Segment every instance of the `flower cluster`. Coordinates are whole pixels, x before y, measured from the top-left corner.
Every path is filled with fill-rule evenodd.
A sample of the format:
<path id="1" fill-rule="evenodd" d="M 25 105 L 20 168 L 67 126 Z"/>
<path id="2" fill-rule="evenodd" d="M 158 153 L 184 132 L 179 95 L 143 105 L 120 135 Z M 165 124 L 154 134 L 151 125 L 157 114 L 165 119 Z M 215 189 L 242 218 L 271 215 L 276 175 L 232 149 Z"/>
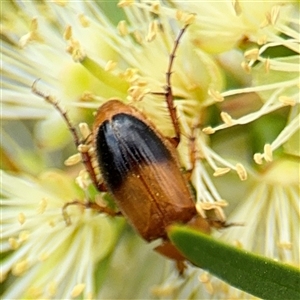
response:
<path id="1" fill-rule="evenodd" d="M 76 151 L 72 145 L 72 137 L 59 113 L 41 98 L 32 93 L 31 86 L 39 77 L 38 90 L 55 97 L 75 125 L 81 122 L 92 124 L 94 111 L 108 99 L 119 99 L 141 110 L 164 135 L 172 138 L 174 131 L 164 97 L 158 94 L 164 92 L 170 52 L 177 34 L 184 25 L 190 24 L 180 42 L 172 70 L 171 81 L 182 136 L 178 151 L 183 169 L 191 170 L 191 184 L 195 193 L 196 208 L 204 218 L 212 214 L 222 222 L 243 223 L 213 234 L 226 242 L 280 261 L 299 266 L 299 129 L 300 125 L 299 104 L 299 11 L 292 1 L 222 1 L 144 1 L 122 0 L 118 3 L 103 4 L 96 1 L 3 1 L 1 19 L 2 95 L 1 99 L 2 159 L 1 186 L 1 279 L 4 289 L 3 298 L 28 299 L 47 298 L 66 299 L 79 297 L 83 299 L 151 298 L 187 298 L 192 299 L 249 298 L 250 296 L 191 266 L 187 270 L 185 278 L 178 278 L 172 264 L 151 251 L 153 245 L 147 245 L 126 227 L 123 219 L 110 217 L 79 205 L 70 205 L 62 213 L 62 209 L 67 202 L 112 201 L 109 195 L 96 193 L 85 171 L 73 163 L 78 161 L 78 155 L 73 156 L 64 164 L 65 159 Z M 89 136 L 87 125 L 80 124 L 83 137 Z M 66 224 L 66 213 L 72 224 Z M 124 277 L 129 280 L 124 287 Z"/>

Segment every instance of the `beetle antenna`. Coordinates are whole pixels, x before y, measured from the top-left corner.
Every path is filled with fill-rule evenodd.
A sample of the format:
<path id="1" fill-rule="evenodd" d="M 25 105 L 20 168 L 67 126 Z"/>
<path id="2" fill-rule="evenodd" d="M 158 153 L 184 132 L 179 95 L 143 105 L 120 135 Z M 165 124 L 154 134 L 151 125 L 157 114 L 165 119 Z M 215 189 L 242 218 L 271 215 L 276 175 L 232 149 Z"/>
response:
<path id="1" fill-rule="evenodd" d="M 56 99 L 52 95 L 47 95 L 42 92 L 36 87 L 37 83 L 40 79 L 36 79 L 33 83 L 31 88 L 33 93 L 38 96 L 43 98 L 47 102 L 51 104 L 60 114 L 66 123 L 68 128 L 72 135 L 76 148 L 80 152 L 82 161 L 86 169 L 89 174 L 92 181 L 96 188 L 101 191 L 103 190 L 103 185 L 97 180 L 97 176 L 94 169 L 92 162 L 92 157 L 88 150 L 90 149 L 85 144 L 81 142 L 78 134 L 76 130 L 68 116 L 67 112 L 61 107 Z"/>
<path id="2" fill-rule="evenodd" d="M 69 118 L 66 111 L 60 106 L 58 102 L 53 96 L 44 94 L 44 93 L 37 89 L 36 85 L 40 78 L 37 78 L 33 83 L 31 89 L 34 94 L 40 97 L 41 97 L 47 102 L 54 106 L 56 110 L 60 113 L 62 117 L 65 121 L 67 125 L 69 130 L 71 133 L 73 137 L 74 142 L 77 148 L 80 144 L 80 140 L 77 132 L 75 128 Z"/>

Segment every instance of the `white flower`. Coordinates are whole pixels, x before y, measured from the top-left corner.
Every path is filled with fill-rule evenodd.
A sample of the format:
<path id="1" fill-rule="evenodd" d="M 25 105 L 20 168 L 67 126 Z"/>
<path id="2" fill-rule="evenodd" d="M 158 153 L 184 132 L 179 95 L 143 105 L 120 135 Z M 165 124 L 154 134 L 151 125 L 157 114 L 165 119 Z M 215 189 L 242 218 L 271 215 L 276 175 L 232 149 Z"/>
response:
<path id="1" fill-rule="evenodd" d="M 124 0 L 119 3 L 127 16 L 114 27 L 95 1 L 66 2 L 60 1 L 38 3 L 31 1 L 5 2 L 2 29 L 3 90 L 2 103 L 4 163 L 7 169 L 34 175 L 54 164 L 65 170 L 62 163 L 67 156 L 70 135 L 56 110 L 31 93 L 31 84 L 40 77 L 38 88 L 41 92 L 55 96 L 67 110 L 74 125 L 83 121 L 93 123 L 91 111 L 110 98 L 119 98 L 143 111 L 165 136 L 172 137 L 174 132 L 163 97 L 150 92 L 164 92 L 170 53 L 177 33 L 184 24 L 194 21 L 181 39 L 172 70 L 171 81 L 182 134 L 178 151 L 182 165 L 186 169 L 193 167 L 191 178 L 199 213 L 206 216 L 213 212 L 217 219 L 226 222 L 224 207 L 228 205 L 229 222 L 246 223 L 214 234 L 219 238 L 254 252 L 297 265 L 299 264 L 299 240 L 293 227 L 299 224 L 299 213 L 296 209 L 299 199 L 298 162 L 290 157 L 299 157 L 299 12 L 295 10 L 296 4 L 258 1 L 205 1 L 173 2 Z M 31 183 L 3 173 L 3 223 L 2 250 L 8 253 L 2 262 L 3 280 L 12 273 L 16 278 L 4 294 L 7 298 L 70 297 L 122 297 L 122 291 L 116 288 L 123 274 L 135 274 L 125 294 L 130 298 L 149 294 L 149 285 L 156 284 L 152 290 L 153 295 L 163 298 L 249 298 L 249 296 L 192 267 L 187 270 L 187 277 L 180 279 L 171 271 L 168 262 L 163 279 L 150 277 L 146 269 L 153 267 L 155 275 L 163 266 L 160 259 L 137 248 L 134 257 L 126 252 L 135 239 L 127 235 L 105 273 L 102 268 L 106 258 L 111 255 L 119 232 L 119 221 L 99 214 L 92 210 L 81 210 L 75 205 L 67 208 L 73 225 L 67 227 L 60 208 L 67 202 L 77 200 L 83 201 L 95 197 L 95 192 L 84 180 L 79 182 L 83 190 L 78 191 L 62 174 L 45 172 L 54 176 L 54 184 L 49 186 L 50 179 Z M 95 270 L 108 276 L 100 289 L 95 283 Z M 141 290 L 135 294 L 131 287 L 146 273 Z M 17 119 L 36 120 L 34 130 L 31 122 L 19 123 Z M 57 179 L 64 181 L 64 189 L 58 188 Z"/>
<path id="2" fill-rule="evenodd" d="M 84 200 L 79 199 L 80 195 L 69 177 L 63 174 L 55 172 L 48 172 L 43 175 L 40 182 L 32 181 L 15 177 L 1 171 L 2 192 L 1 209 L 2 213 L 1 222 L 1 252 L 8 252 L 1 262 L 1 282 L 7 278 L 15 277 L 14 283 L 6 289 L 2 296 L 7 299 L 18 298 L 56 298 L 65 299 L 82 295 L 86 298 L 94 298 L 97 288 L 94 278 L 97 264 L 108 257 L 116 243 L 118 231 L 120 226 L 119 220 L 113 219 L 89 209 L 84 209 L 77 205 L 67 207 L 67 212 L 72 224 L 68 227 L 62 212 L 63 205 L 72 199 Z"/>

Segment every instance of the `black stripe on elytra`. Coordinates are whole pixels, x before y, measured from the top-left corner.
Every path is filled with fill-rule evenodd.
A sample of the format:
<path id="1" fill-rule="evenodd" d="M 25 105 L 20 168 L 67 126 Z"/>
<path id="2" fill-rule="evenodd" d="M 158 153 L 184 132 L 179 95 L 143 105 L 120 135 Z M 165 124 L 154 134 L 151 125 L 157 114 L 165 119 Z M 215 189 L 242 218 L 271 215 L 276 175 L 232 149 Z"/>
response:
<path id="1" fill-rule="evenodd" d="M 112 192 L 118 188 L 122 184 L 128 173 L 134 169 L 140 164 L 150 164 L 171 160 L 171 155 L 169 151 L 160 139 L 150 127 L 140 120 L 131 115 L 121 113 L 113 116 L 112 120 L 103 122 L 99 127 L 96 137 L 96 148 L 99 165 L 106 184 Z"/>

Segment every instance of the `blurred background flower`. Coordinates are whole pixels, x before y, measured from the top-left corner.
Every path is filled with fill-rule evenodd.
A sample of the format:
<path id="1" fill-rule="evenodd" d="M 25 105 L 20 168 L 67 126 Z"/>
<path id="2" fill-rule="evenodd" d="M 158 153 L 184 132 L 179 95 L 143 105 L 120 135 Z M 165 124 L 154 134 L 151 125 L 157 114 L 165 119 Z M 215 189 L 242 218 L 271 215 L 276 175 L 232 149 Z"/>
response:
<path id="1" fill-rule="evenodd" d="M 83 166 L 66 167 L 63 161 L 75 151 L 71 136 L 57 111 L 31 92 L 32 83 L 39 78 L 38 89 L 57 98 L 75 124 L 86 122 L 91 126 L 95 109 L 110 98 L 119 98 L 143 111 L 165 136 L 174 134 L 163 97 L 148 92 L 163 92 L 170 53 L 178 31 L 191 18 L 195 19 L 181 40 L 173 68 L 172 85 L 183 136 L 178 150 L 182 165 L 186 170 L 192 167 L 190 156 L 191 137 L 195 138 L 195 163 L 191 178 L 199 213 L 208 216 L 212 211 L 221 220 L 231 221 L 244 224 L 213 233 L 217 238 L 252 251 L 299 267 L 299 67 L 299 8 L 297 3 L 290 1 L 275 2 L 222 1 L 188 2 L 124 0 L 117 2 L 65 1 L 40 2 L 30 1 L 9 1 L 1 3 L 1 54 L 2 58 L 1 97 L 1 161 L 2 165 L 1 182 L 2 205 L 1 222 L 1 265 L 2 297 L 6 299 L 68 298 L 127 299 L 161 298 L 165 299 L 186 298 L 192 299 L 249 298 L 250 296 L 193 267 L 189 267 L 184 278 L 179 278 L 173 264 L 152 251 L 153 245 L 146 245 L 126 224 L 122 218 L 112 218 L 78 206 L 69 206 L 67 211 L 72 223 L 67 227 L 61 210 L 65 203 L 72 201 L 97 200 L 99 196 L 83 175 L 76 177 Z M 111 201 L 109 195 L 101 195 L 106 200 Z"/>

